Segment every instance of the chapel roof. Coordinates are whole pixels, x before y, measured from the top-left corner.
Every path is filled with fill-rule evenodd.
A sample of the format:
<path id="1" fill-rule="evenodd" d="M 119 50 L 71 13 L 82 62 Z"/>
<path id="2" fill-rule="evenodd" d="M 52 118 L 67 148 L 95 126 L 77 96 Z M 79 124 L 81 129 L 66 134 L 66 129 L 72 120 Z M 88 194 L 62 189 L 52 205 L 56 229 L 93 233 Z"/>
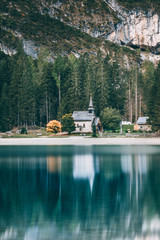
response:
<path id="1" fill-rule="evenodd" d="M 93 120 L 95 117 L 96 116 L 92 113 L 87 112 L 89 111 L 74 111 L 72 115 L 72 117 L 73 117 L 75 121 L 93 121 Z"/>
<path id="2" fill-rule="evenodd" d="M 139 117 L 137 123 L 137 124 L 141 125 L 142 124 L 147 124 L 147 119 L 150 117 Z"/>

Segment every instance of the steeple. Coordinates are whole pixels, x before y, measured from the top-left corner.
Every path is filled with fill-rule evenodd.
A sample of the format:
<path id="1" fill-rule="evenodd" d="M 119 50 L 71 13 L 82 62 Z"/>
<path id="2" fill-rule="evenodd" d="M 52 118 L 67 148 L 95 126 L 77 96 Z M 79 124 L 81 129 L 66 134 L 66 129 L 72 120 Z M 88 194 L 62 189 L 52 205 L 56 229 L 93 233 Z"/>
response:
<path id="1" fill-rule="evenodd" d="M 88 110 L 88 112 L 94 114 L 94 109 L 92 99 L 92 95 L 90 93 L 90 100 Z"/>

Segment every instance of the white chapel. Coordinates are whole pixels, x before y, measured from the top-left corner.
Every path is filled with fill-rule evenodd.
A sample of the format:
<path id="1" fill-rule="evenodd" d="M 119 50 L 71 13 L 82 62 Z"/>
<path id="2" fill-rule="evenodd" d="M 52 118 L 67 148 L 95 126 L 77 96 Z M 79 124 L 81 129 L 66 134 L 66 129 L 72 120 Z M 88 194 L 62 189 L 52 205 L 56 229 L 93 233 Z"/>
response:
<path id="1" fill-rule="evenodd" d="M 93 103 L 92 100 L 92 96 L 90 96 L 89 106 L 87 111 L 74 111 L 72 115 L 73 118 L 75 123 L 76 128 L 76 132 L 84 132 L 82 133 L 92 132 L 92 127 L 94 124 L 99 132 L 100 128 L 100 121 L 99 117 L 96 117 L 94 111 Z"/>

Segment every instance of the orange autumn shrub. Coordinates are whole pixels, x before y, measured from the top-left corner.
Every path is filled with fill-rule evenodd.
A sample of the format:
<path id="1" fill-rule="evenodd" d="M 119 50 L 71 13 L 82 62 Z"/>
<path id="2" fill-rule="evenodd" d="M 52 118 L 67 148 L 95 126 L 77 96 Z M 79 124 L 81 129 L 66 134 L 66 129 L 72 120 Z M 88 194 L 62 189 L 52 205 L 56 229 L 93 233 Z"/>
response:
<path id="1" fill-rule="evenodd" d="M 47 125 L 46 131 L 52 133 L 57 133 L 61 132 L 61 125 L 59 121 L 55 120 L 51 120 Z"/>

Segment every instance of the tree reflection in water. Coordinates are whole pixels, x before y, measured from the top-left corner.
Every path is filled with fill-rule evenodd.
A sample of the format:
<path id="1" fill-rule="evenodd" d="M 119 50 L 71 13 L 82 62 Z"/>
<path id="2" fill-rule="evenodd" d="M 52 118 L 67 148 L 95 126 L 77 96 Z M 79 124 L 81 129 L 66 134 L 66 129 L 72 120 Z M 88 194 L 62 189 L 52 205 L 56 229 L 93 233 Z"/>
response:
<path id="1" fill-rule="evenodd" d="M 160 149 L 151 148 L 151 152 L 142 151 L 137 147 L 138 154 L 130 148 L 126 147 L 127 150 L 119 151 L 117 147 L 110 149 L 105 147 L 83 148 L 83 155 L 82 148 L 75 147 L 61 148 L 57 149 L 53 148 L 49 149 L 41 147 L 41 152 L 39 148 L 17 148 L 17 152 L 8 146 L 6 154 L 0 150 L 0 239 L 23 239 L 27 240 L 32 239 L 36 240 L 47 239 L 102 239 L 152 239 L 156 239 L 160 234 L 160 187 L 160 178 L 159 174 L 160 170 Z"/>

